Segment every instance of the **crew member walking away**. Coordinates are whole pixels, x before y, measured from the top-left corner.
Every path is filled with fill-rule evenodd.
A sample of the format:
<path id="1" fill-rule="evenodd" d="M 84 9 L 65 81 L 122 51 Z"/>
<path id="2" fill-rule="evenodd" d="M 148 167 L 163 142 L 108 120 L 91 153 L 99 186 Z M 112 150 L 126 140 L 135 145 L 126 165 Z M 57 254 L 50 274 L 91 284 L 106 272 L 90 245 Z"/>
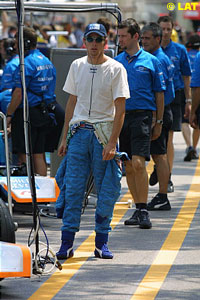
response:
<path id="1" fill-rule="evenodd" d="M 157 58 L 139 47 L 140 31 L 140 27 L 134 19 L 130 18 L 121 22 L 118 27 L 119 43 L 123 52 L 118 55 L 115 59 L 123 64 L 127 71 L 130 93 L 131 97 L 126 102 L 126 112 L 124 124 L 120 136 L 120 151 L 126 152 L 131 160 L 125 162 L 126 177 L 128 186 L 136 206 L 136 209 L 131 218 L 125 221 L 125 225 L 139 225 L 140 228 L 147 229 L 151 228 L 152 226 L 147 209 L 148 185 L 148 175 L 146 170 L 145 161 L 150 161 L 150 141 L 158 138 L 161 135 L 164 106 L 164 95 L 165 85 L 161 65 Z M 152 123 L 153 111 L 157 117 L 152 132 Z"/>
<path id="2" fill-rule="evenodd" d="M 63 224 L 61 229 L 62 235 L 62 241 L 61 246 L 56 255 L 58 259 L 66 259 L 73 256 L 73 242 L 75 237 L 75 233 L 79 231 L 82 206 L 88 178 L 92 170 L 97 194 L 97 204 L 95 218 L 95 249 L 94 253 L 97 258 L 109 259 L 113 258 L 113 254 L 108 248 L 107 244 L 108 240 L 108 234 L 111 229 L 110 223 L 112 219 L 114 206 L 120 194 L 120 182 L 122 173 L 117 161 L 116 151 L 116 147 L 119 135 L 123 124 L 125 111 L 125 99 L 130 97 L 126 71 L 122 65 L 104 54 L 104 47 L 107 42 L 107 35 L 104 25 L 95 23 L 87 25 L 84 35 L 84 41 L 87 51 L 87 55 L 74 61 L 71 65 L 63 90 L 70 94 L 66 107 L 64 130 L 63 138 L 57 153 L 61 156 L 65 156 L 58 170 L 56 177 L 60 190 L 60 194 L 57 200 L 56 205 L 57 216 L 62 218 Z"/>
<path id="3" fill-rule="evenodd" d="M 194 63 L 196 56 L 199 51 L 200 45 L 200 37 L 197 33 L 193 33 L 189 38 L 186 44 L 186 47 L 188 51 L 188 55 L 191 67 L 191 72 L 193 72 L 194 68 Z M 191 161 L 193 159 L 198 159 L 199 157 L 197 153 L 197 149 L 196 149 L 198 144 L 200 132 L 199 129 L 199 127 L 193 129 L 192 138 L 191 148 L 187 150 L 189 150 L 185 158 L 183 159 L 187 158 L 187 161 Z"/>
<path id="4" fill-rule="evenodd" d="M 169 164 L 167 157 L 167 146 L 169 131 L 172 125 L 172 113 L 171 109 L 170 104 L 173 100 L 175 96 L 173 81 L 174 71 L 174 66 L 166 54 L 165 54 L 160 46 L 160 43 L 162 35 L 162 30 L 158 24 L 151 22 L 143 27 L 141 37 L 142 45 L 145 50 L 157 57 L 161 64 L 165 81 L 166 86 L 166 90 L 164 94 L 165 107 L 164 110 L 162 129 L 160 137 L 158 139 L 151 141 L 151 145 L 150 152 L 154 162 L 156 166 L 157 174 L 159 185 L 159 193 L 148 203 L 147 208 L 149 210 L 170 210 L 171 206 L 167 196 L 168 182 L 170 174 Z"/>
<path id="5" fill-rule="evenodd" d="M 194 129 L 196 128 L 200 128 L 200 52 L 197 53 L 194 63 L 194 66 L 192 74 L 191 82 L 192 94 L 192 102 L 191 113 L 189 118 L 190 122 L 190 124 Z"/>
<path id="6" fill-rule="evenodd" d="M 171 176 L 173 165 L 174 156 L 173 135 L 174 132 L 181 131 L 181 126 L 183 130 L 183 136 L 187 136 L 186 135 L 187 128 L 184 132 L 185 127 L 182 123 L 182 111 L 181 106 L 183 101 L 186 113 L 190 108 L 191 103 L 190 88 L 190 80 L 191 72 L 190 65 L 186 49 L 183 45 L 176 43 L 171 40 L 172 31 L 173 27 L 173 19 L 169 16 L 162 16 L 158 19 L 158 23 L 162 29 L 162 38 L 161 45 L 164 52 L 171 60 L 175 67 L 174 82 L 175 94 L 175 98 L 171 104 L 171 106 L 173 117 L 173 122 L 172 127 L 169 133 L 168 146 L 167 152 L 168 160 L 170 168 L 170 176 L 168 184 L 168 193 L 174 191 L 174 186 L 172 181 Z M 154 177 L 154 186 L 157 182 L 156 168 L 152 174 L 150 175 Z"/>

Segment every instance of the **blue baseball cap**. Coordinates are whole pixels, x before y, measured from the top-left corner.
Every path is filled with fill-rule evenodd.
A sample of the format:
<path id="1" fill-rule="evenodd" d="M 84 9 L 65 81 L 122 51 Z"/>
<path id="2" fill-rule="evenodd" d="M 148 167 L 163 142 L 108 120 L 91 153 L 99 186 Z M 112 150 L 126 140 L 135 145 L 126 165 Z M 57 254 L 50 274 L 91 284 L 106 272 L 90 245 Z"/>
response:
<path id="1" fill-rule="evenodd" d="M 85 37 L 92 33 L 96 33 L 101 36 L 106 37 L 107 35 L 106 29 L 105 28 L 103 24 L 93 23 L 88 25 L 87 26 L 85 30 L 84 37 Z"/>

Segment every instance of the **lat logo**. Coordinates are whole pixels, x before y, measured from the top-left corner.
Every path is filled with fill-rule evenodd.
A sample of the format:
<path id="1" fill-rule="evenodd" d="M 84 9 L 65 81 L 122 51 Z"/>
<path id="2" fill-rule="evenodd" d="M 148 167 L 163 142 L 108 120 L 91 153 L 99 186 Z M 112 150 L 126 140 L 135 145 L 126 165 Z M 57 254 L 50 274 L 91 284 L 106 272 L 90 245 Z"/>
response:
<path id="1" fill-rule="evenodd" d="M 183 3 L 179 2 L 177 3 L 178 7 L 177 5 L 178 10 L 184 10 L 182 11 L 189 10 L 193 11 L 198 9 L 198 7 L 199 3 L 197 2 L 189 2 Z M 174 3 L 168 3 L 167 5 L 167 9 L 171 11 L 173 11 L 176 7 Z"/>

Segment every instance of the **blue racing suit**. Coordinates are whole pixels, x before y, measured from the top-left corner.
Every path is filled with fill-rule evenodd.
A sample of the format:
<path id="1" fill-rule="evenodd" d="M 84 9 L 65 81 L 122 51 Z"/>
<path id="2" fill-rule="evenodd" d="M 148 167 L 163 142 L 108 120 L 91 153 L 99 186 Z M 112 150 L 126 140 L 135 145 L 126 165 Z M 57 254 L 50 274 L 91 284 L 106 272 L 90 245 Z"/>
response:
<path id="1" fill-rule="evenodd" d="M 98 233 L 103 233 L 107 234 L 111 229 L 110 224 L 112 217 L 114 205 L 120 195 L 121 186 L 120 182 L 122 174 L 117 160 L 113 159 L 108 161 L 102 161 L 102 155 L 103 147 L 97 139 L 93 128 L 85 128 L 79 127 L 70 139 L 67 153 L 62 162 L 58 170 L 56 177 L 57 182 L 60 189 L 60 194 L 56 203 L 56 209 L 58 216 L 63 218 L 63 224 L 62 231 L 66 231 L 75 232 L 79 231 L 82 206 L 88 178 L 91 170 L 94 177 L 94 181 L 97 193 L 97 206 L 95 218 L 96 223 L 95 230 Z M 77 183 L 77 177 L 78 179 L 78 186 Z"/>

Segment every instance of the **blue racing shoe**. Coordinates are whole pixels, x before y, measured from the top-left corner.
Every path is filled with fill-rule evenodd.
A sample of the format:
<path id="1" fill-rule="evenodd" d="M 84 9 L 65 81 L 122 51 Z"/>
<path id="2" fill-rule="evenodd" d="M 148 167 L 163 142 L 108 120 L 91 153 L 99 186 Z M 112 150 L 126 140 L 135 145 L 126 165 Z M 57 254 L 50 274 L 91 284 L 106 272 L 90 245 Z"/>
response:
<path id="1" fill-rule="evenodd" d="M 73 257 L 74 253 L 73 248 L 73 244 L 75 233 L 73 232 L 66 231 L 62 231 L 62 241 L 61 246 L 59 250 L 56 254 L 58 260 L 66 259 L 72 257 Z"/>
<path id="2" fill-rule="evenodd" d="M 113 257 L 113 255 L 111 251 L 110 252 L 107 245 L 108 239 L 108 234 L 100 233 L 96 233 L 95 242 L 95 249 L 94 253 L 95 257 L 106 259 L 112 259 Z"/>
<path id="3" fill-rule="evenodd" d="M 66 259 L 72 257 L 73 257 L 74 254 L 73 247 L 67 243 L 68 242 L 63 241 L 59 250 L 56 254 L 58 260 L 61 260 Z"/>
<path id="4" fill-rule="evenodd" d="M 111 251 L 109 251 L 107 244 L 102 244 L 104 245 L 100 248 L 102 249 L 100 249 L 96 247 L 95 248 L 95 252 L 94 250 L 95 257 L 101 258 L 104 259 L 112 259 L 113 257 L 113 255 Z"/>

